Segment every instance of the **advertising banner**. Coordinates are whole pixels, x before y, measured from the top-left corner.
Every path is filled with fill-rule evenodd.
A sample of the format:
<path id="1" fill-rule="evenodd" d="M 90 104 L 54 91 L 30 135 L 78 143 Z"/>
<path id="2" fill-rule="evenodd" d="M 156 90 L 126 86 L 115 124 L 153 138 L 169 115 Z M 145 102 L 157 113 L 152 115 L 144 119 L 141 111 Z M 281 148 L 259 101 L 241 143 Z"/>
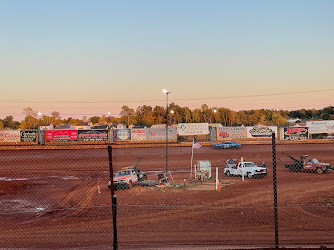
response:
<path id="1" fill-rule="evenodd" d="M 182 136 L 193 135 L 207 135 L 210 133 L 208 123 L 179 123 L 179 127 L 177 131 L 178 134 Z"/>
<path id="2" fill-rule="evenodd" d="M 126 141 L 131 140 L 131 130 L 129 129 L 117 129 L 116 132 L 116 140 L 119 141 Z"/>
<path id="3" fill-rule="evenodd" d="M 108 130 L 78 130 L 78 140 L 81 141 L 108 141 Z"/>
<path id="4" fill-rule="evenodd" d="M 113 143 L 115 138 L 116 134 L 115 130 L 111 129 L 109 135 L 109 143 Z"/>
<path id="5" fill-rule="evenodd" d="M 141 141 L 146 140 L 146 130 L 144 129 L 131 129 L 131 140 L 134 141 Z"/>
<path id="6" fill-rule="evenodd" d="M 0 133 L 0 142 L 6 142 L 4 143 L 13 142 L 20 142 L 20 131 L 16 130 L 15 131 L 9 130 L 1 130 Z"/>
<path id="7" fill-rule="evenodd" d="M 258 138 L 271 137 L 273 132 L 275 132 L 276 137 L 278 136 L 277 133 L 277 127 L 275 126 L 256 126 L 252 127 L 247 127 L 247 138 Z"/>
<path id="8" fill-rule="evenodd" d="M 283 139 L 286 140 L 293 140 L 308 139 L 308 127 L 286 127 L 288 128 L 283 128 L 284 130 L 283 135 Z"/>
<path id="9" fill-rule="evenodd" d="M 147 140 L 166 140 L 166 129 L 164 128 L 160 128 L 154 129 L 150 128 L 146 128 L 146 136 Z M 176 140 L 177 138 L 177 129 L 175 128 L 168 128 L 168 140 Z"/>
<path id="10" fill-rule="evenodd" d="M 237 138 L 239 139 L 248 137 L 247 136 L 247 132 L 246 127 L 242 126 L 237 126 L 239 127 L 218 127 L 217 130 L 217 140 L 229 139 L 233 139 Z"/>
<path id="11" fill-rule="evenodd" d="M 334 133 L 334 120 L 328 120 L 324 121 L 307 121 L 305 126 L 309 128 L 309 133 L 311 134 L 315 134 L 330 133 L 330 134 Z"/>
<path id="12" fill-rule="evenodd" d="M 20 141 L 23 142 L 37 142 L 38 140 L 38 131 L 36 130 L 21 130 L 20 133 Z"/>
<path id="13" fill-rule="evenodd" d="M 78 139 L 78 130 L 50 130 L 46 131 L 46 141 L 77 141 Z"/>

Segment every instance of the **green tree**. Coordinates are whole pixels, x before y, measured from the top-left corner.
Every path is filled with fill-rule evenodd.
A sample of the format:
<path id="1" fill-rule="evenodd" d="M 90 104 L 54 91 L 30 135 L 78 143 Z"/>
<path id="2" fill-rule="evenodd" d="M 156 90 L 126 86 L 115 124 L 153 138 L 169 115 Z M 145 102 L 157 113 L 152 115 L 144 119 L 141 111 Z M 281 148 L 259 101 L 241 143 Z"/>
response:
<path id="1" fill-rule="evenodd" d="M 108 121 L 108 119 L 105 115 L 101 115 L 103 116 L 99 118 L 99 124 L 106 125 Z"/>
<path id="2" fill-rule="evenodd" d="M 26 113 L 25 122 L 25 129 L 30 129 L 35 128 L 33 129 L 37 128 L 38 124 L 37 123 L 37 112 L 32 109 L 31 107 L 28 107 L 24 109 L 25 115 Z"/>
<path id="3" fill-rule="evenodd" d="M 152 107 L 147 105 L 142 105 L 144 106 L 139 106 L 136 111 L 136 118 L 137 122 L 145 125 L 150 126 L 154 124 L 154 120 L 153 111 Z"/>
<path id="4" fill-rule="evenodd" d="M 203 115 L 201 109 L 194 109 L 192 116 L 193 114 L 193 122 L 198 123 L 203 122 Z"/>
<path id="5" fill-rule="evenodd" d="M 4 125 L 2 120 L 0 120 L 0 129 L 3 129 L 4 127 Z"/>
<path id="6" fill-rule="evenodd" d="M 11 116 L 6 116 L 3 120 L 3 126 L 5 127 L 12 128 L 12 127 L 14 123 L 14 121 L 13 116 L 9 115 Z"/>
<path id="7" fill-rule="evenodd" d="M 128 125 L 128 126 L 134 121 L 133 116 L 134 118 L 134 113 L 135 113 L 133 109 L 128 107 L 127 105 L 123 105 L 121 109 L 120 115 L 121 117 L 120 121 L 122 121 L 120 122 Z"/>
<path id="8" fill-rule="evenodd" d="M 94 124 L 98 123 L 100 118 L 99 116 L 92 116 L 94 117 L 90 117 L 89 120 Z"/>
<path id="9" fill-rule="evenodd" d="M 166 111 L 164 107 L 160 106 L 155 106 L 153 110 L 153 114 L 155 123 L 157 124 L 161 124 L 165 123 L 165 113 Z"/>

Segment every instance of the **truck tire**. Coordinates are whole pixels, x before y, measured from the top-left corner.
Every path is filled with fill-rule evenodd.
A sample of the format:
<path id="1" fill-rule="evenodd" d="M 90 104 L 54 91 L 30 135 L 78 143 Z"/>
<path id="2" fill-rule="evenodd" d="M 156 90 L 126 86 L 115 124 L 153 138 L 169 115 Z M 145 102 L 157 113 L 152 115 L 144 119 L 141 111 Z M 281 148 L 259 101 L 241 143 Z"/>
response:
<path id="1" fill-rule="evenodd" d="M 226 175 L 226 176 L 231 177 L 232 176 L 229 170 L 228 172 L 227 170 Z"/>
<path id="2" fill-rule="evenodd" d="M 317 168 L 316 171 L 317 174 L 323 174 L 324 172 L 322 168 Z"/>
<path id="3" fill-rule="evenodd" d="M 249 173 L 248 171 L 247 176 L 250 180 L 251 178 L 252 180 L 253 176 L 250 171 Z"/>
<path id="4" fill-rule="evenodd" d="M 129 183 L 128 188 L 129 186 L 129 190 L 133 185 L 132 180 L 130 180 Z"/>

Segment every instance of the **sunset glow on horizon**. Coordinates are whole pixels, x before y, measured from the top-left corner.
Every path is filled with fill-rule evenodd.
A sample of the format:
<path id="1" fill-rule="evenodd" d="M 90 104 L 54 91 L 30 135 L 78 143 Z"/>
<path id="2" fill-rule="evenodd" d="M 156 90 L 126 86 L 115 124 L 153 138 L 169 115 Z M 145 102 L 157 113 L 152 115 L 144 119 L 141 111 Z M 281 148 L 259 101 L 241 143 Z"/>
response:
<path id="1" fill-rule="evenodd" d="M 58 111 L 63 118 L 70 117 L 78 118 L 105 115 L 118 116 L 122 106 L 126 105 L 134 109 L 142 105 L 165 106 L 166 97 L 162 90 L 169 89 L 169 103 L 174 102 L 182 107 L 200 108 L 203 103 L 213 108 L 225 107 L 235 111 L 255 109 L 320 109 L 334 104 L 334 28 L 334 2 L 329 0 L 315 1 L 208 1 L 189 0 L 161 2 L 157 1 L 52 1 L 8 1 L 1 4 L 1 28 L 1 55 L 0 60 L 1 78 L 0 119 L 12 114 L 17 121 L 24 118 L 23 108 L 30 107 L 44 115 L 50 115 L 52 111 Z"/>

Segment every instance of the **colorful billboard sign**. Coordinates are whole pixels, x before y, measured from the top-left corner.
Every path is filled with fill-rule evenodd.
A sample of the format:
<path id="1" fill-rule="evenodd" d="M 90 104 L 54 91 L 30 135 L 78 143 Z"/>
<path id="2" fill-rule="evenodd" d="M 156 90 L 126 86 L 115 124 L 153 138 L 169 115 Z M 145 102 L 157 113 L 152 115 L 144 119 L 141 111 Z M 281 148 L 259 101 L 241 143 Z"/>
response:
<path id="1" fill-rule="evenodd" d="M 308 139 L 308 127 L 287 127 L 282 129 L 284 129 L 283 135 L 283 139 L 286 140 L 293 140 Z"/>
<path id="2" fill-rule="evenodd" d="M 77 141 L 78 139 L 78 130 L 50 130 L 46 131 L 46 141 Z"/>
<path id="3" fill-rule="evenodd" d="M 78 140 L 81 141 L 108 141 L 108 130 L 78 130 Z"/>
<path id="4" fill-rule="evenodd" d="M 209 129 L 208 123 L 179 123 L 179 127 L 178 128 L 177 133 L 182 136 L 193 135 L 206 135 L 210 134 Z"/>
<path id="5" fill-rule="evenodd" d="M 242 126 L 237 126 L 239 127 L 218 127 L 217 130 L 217 140 L 234 139 L 239 139 L 246 138 L 247 136 L 247 132 L 246 127 Z"/>
<path id="6" fill-rule="evenodd" d="M 117 129 L 116 132 L 116 140 L 119 141 L 126 141 L 131 140 L 131 130 L 129 129 Z"/>
<path id="7" fill-rule="evenodd" d="M 315 134 L 330 133 L 330 134 L 334 133 L 334 120 L 328 120 L 324 121 L 307 121 L 305 126 L 309 128 L 309 133 L 311 134 Z"/>
<path id="8" fill-rule="evenodd" d="M 274 131 L 277 138 L 277 127 L 275 126 L 255 126 L 253 127 L 247 127 L 247 138 L 256 138 L 271 137 Z"/>
<path id="9" fill-rule="evenodd" d="M 134 141 L 141 141 L 146 140 L 146 130 L 144 129 L 131 129 L 131 140 Z"/>
<path id="10" fill-rule="evenodd" d="M 0 142 L 10 143 L 11 142 L 16 142 L 14 143 L 20 142 L 20 131 L 16 130 L 15 131 L 9 130 L 1 130 L 0 133 Z"/>
<path id="11" fill-rule="evenodd" d="M 23 142 L 37 142 L 38 140 L 38 131 L 36 130 L 21 130 L 20 133 L 20 141 Z"/>
<path id="12" fill-rule="evenodd" d="M 154 129 L 150 128 L 146 128 L 146 139 L 150 141 L 155 140 L 166 140 L 166 129 L 164 128 L 158 128 Z M 168 128 L 168 140 L 176 140 L 177 138 L 177 129 L 175 128 Z"/>

